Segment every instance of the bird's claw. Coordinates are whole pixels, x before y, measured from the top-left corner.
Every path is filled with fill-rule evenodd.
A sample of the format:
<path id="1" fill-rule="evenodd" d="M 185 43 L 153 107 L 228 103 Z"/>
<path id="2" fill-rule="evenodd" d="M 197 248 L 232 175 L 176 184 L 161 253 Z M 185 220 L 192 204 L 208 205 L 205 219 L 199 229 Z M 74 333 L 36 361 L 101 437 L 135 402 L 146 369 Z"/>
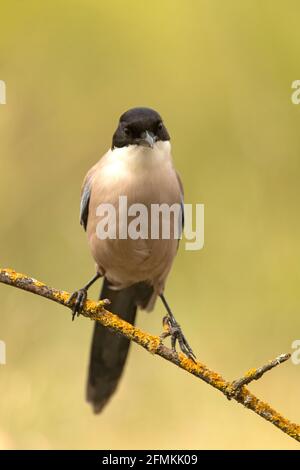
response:
<path id="1" fill-rule="evenodd" d="M 76 315 L 79 316 L 86 300 L 87 298 L 87 290 L 83 288 L 77 291 L 73 292 L 68 300 L 67 305 L 72 307 L 72 320 L 73 321 Z"/>
<path id="2" fill-rule="evenodd" d="M 165 337 L 171 336 L 171 345 L 173 352 L 176 352 L 176 342 L 178 341 L 181 350 L 187 357 L 195 362 L 196 357 L 192 349 L 186 339 L 182 331 L 180 326 L 175 319 L 168 315 L 163 318 L 163 325 L 164 331 L 161 336 L 162 339 L 167 338 Z"/>

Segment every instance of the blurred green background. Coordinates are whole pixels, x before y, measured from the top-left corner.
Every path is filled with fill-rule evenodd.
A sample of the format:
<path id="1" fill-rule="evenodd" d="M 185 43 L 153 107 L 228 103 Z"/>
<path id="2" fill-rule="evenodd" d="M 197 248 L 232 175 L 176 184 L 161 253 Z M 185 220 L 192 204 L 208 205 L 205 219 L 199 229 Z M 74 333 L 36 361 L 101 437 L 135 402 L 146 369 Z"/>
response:
<path id="1" fill-rule="evenodd" d="M 7 84 L 7 104 L 0 106 L 0 235 L 0 267 L 12 267 L 54 286 L 71 291 L 80 287 L 93 274 L 94 266 L 78 219 L 80 186 L 86 172 L 108 148 L 120 114 L 131 106 L 146 105 L 160 111 L 172 136 L 174 160 L 185 184 L 186 203 L 205 203 L 205 248 L 200 252 L 186 252 L 182 246 L 167 285 L 167 296 L 199 359 L 232 380 L 251 367 L 259 366 L 280 353 L 290 351 L 292 341 L 300 338 L 300 212 L 300 107 L 291 103 L 291 82 L 300 78 L 299 57 L 300 49 L 299 2 L 293 1 L 278 2 L 257 0 L 137 1 L 66 0 L 62 1 L 1 1 L 0 78 Z M 0 338 L 7 344 L 7 364 L 0 366 L 0 447 L 5 449 L 180 448 L 218 449 L 298 448 L 297 443 L 251 412 L 228 400 L 204 383 L 134 345 L 118 392 L 101 416 L 94 416 L 84 400 L 84 393 L 92 324 L 82 317 L 73 323 L 66 309 L 38 297 L 0 285 Z M 300 421 L 299 397 L 300 368 L 288 362 L 251 386 L 251 390 L 295 422 Z M 163 310 L 159 302 L 153 314 L 140 313 L 137 325 L 152 333 L 160 333 Z M 99 285 L 89 293 L 96 299 Z"/>

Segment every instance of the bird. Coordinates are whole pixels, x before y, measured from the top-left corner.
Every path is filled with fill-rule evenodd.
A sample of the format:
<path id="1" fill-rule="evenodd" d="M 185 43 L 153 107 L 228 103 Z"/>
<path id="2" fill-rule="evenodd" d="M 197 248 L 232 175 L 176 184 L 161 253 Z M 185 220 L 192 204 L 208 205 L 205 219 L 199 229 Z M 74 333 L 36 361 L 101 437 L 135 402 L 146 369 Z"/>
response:
<path id="1" fill-rule="evenodd" d="M 80 222 L 86 232 L 90 250 L 96 265 L 96 274 L 84 287 L 73 292 L 68 303 L 72 310 L 72 319 L 79 315 L 84 306 L 89 288 L 100 278 L 104 278 L 100 299 L 108 299 L 110 303 L 110 310 L 128 322 L 134 324 L 138 307 L 150 312 L 154 307 L 157 297 L 160 297 L 167 312 L 163 319 L 164 331 L 161 337 L 171 336 L 172 350 L 176 351 L 177 341 L 183 353 L 194 361 L 195 356 L 172 312 L 164 293 L 165 284 L 178 249 L 179 237 L 175 237 L 174 230 L 170 229 L 170 236 L 164 238 L 159 228 L 159 236 L 151 237 L 150 228 L 144 236 L 132 238 L 121 236 L 119 231 L 121 222 L 118 217 L 120 215 L 119 198 L 126 196 L 128 206 L 141 203 L 148 210 L 154 204 L 178 205 L 180 209 L 177 222 L 182 231 L 184 218 L 183 186 L 179 175 L 174 167 L 169 133 L 159 113 L 153 109 L 146 107 L 135 107 L 124 112 L 120 117 L 117 128 L 113 135 L 111 148 L 107 152 L 88 172 L 84 179 L 81 193 Z M 95 322 L 91 346 L 86 395 L 87 400 L 96 414 L 101 412 L 117 388 L 127 357 L 130 343 L 128 339 L 113 333 L 99 323 Z M 98 206 L 110 204 L 116 208 L 116 219 L 113 227 L 114 237 L 99 237 L 97 230 L 99 219 Z M 170 226 L 176 222 L 174 213 L 169 222 Z M 134 219 L 128 215 L 128 221 Z"/>

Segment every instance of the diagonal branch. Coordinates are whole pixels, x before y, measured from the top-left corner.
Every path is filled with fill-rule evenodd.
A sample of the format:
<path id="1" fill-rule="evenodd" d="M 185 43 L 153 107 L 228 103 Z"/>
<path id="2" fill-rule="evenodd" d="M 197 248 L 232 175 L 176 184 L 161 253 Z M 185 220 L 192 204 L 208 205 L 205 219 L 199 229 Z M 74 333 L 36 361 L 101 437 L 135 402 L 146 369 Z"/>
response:
<path id="1" fill-rule="evenodd" d="M 300 426 L 291 422 L 272 408 L 269 404 L 262 401 L 249 391 L 245 386 L 253 380 L 258 380 L 266 372 L 283 362 L 289 359 L 290 355 L 286 354 L 280 355 L 276 359 L 257 369 L 252 369 L 241 378 L 233 382 L 226 381 L 222 376 L 211 370 L 201 362 L 194 362 L 186 357 L 181 353 L 175 353 L 169 348 L 162 344 L 160 337 L 148 334 L 126 322 L 114 314 L 105 309 L 109 302 L 104 300 L 98 302 L 87 300 L 81 315 L 97 321 L 114 332 L 124 336 L 138 344 L 153 354 L 156 354 L 174 364 L 204 381 L 224 394 L 227 398 L 232 399 L 243 405 L 274 425 L 289 436 L 300 442 Z M 44 297 L 68 307 L 67 302 L 70 296 L 68 292 L 63 291 L 52 288 L 34 279 L 10 269 L 0 269 L 0 282 Z"/>

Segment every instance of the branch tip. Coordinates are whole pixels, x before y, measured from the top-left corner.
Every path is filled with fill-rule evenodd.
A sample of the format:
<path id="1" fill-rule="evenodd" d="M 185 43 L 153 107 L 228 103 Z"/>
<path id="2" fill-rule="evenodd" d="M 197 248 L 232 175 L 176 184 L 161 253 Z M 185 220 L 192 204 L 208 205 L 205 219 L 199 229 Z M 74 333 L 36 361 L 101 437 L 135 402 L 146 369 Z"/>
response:
<path id="1" fill-rule="evenodd" d="M 300 426 L 288 420 L 269 405 L 258 398 L 245 387 L 254 380 L 258 380 L 268 371 L 290 359 L 290 354 L 283 354 L 259 368 L 250 370 L 241 378 L 232 382 L 227 381 L 219 374 L 213 371 L 200 361 L 194 362 L 181 353 L 177 353 L 163 344 L 160 337 L 148 334 L 137 328 L 105 309 L 110 303 L 108 299 L 96 302 L 87 300 L 81 313 L 84 316 L 97 321 L 115 333 L 119 334 L 140 345 L 148 351 L 161 357 L 200 379 L 221 392 L 228 398 L 236 401 L 271 423 L 287 435 L 300 442 Z M 0 282 L 46 298 L 67 307 L 70 293 L 49 287 L 45 284 L 11 269 L 0 269 Z M 167 336 L 165 328 L 162 337 Z"/>

